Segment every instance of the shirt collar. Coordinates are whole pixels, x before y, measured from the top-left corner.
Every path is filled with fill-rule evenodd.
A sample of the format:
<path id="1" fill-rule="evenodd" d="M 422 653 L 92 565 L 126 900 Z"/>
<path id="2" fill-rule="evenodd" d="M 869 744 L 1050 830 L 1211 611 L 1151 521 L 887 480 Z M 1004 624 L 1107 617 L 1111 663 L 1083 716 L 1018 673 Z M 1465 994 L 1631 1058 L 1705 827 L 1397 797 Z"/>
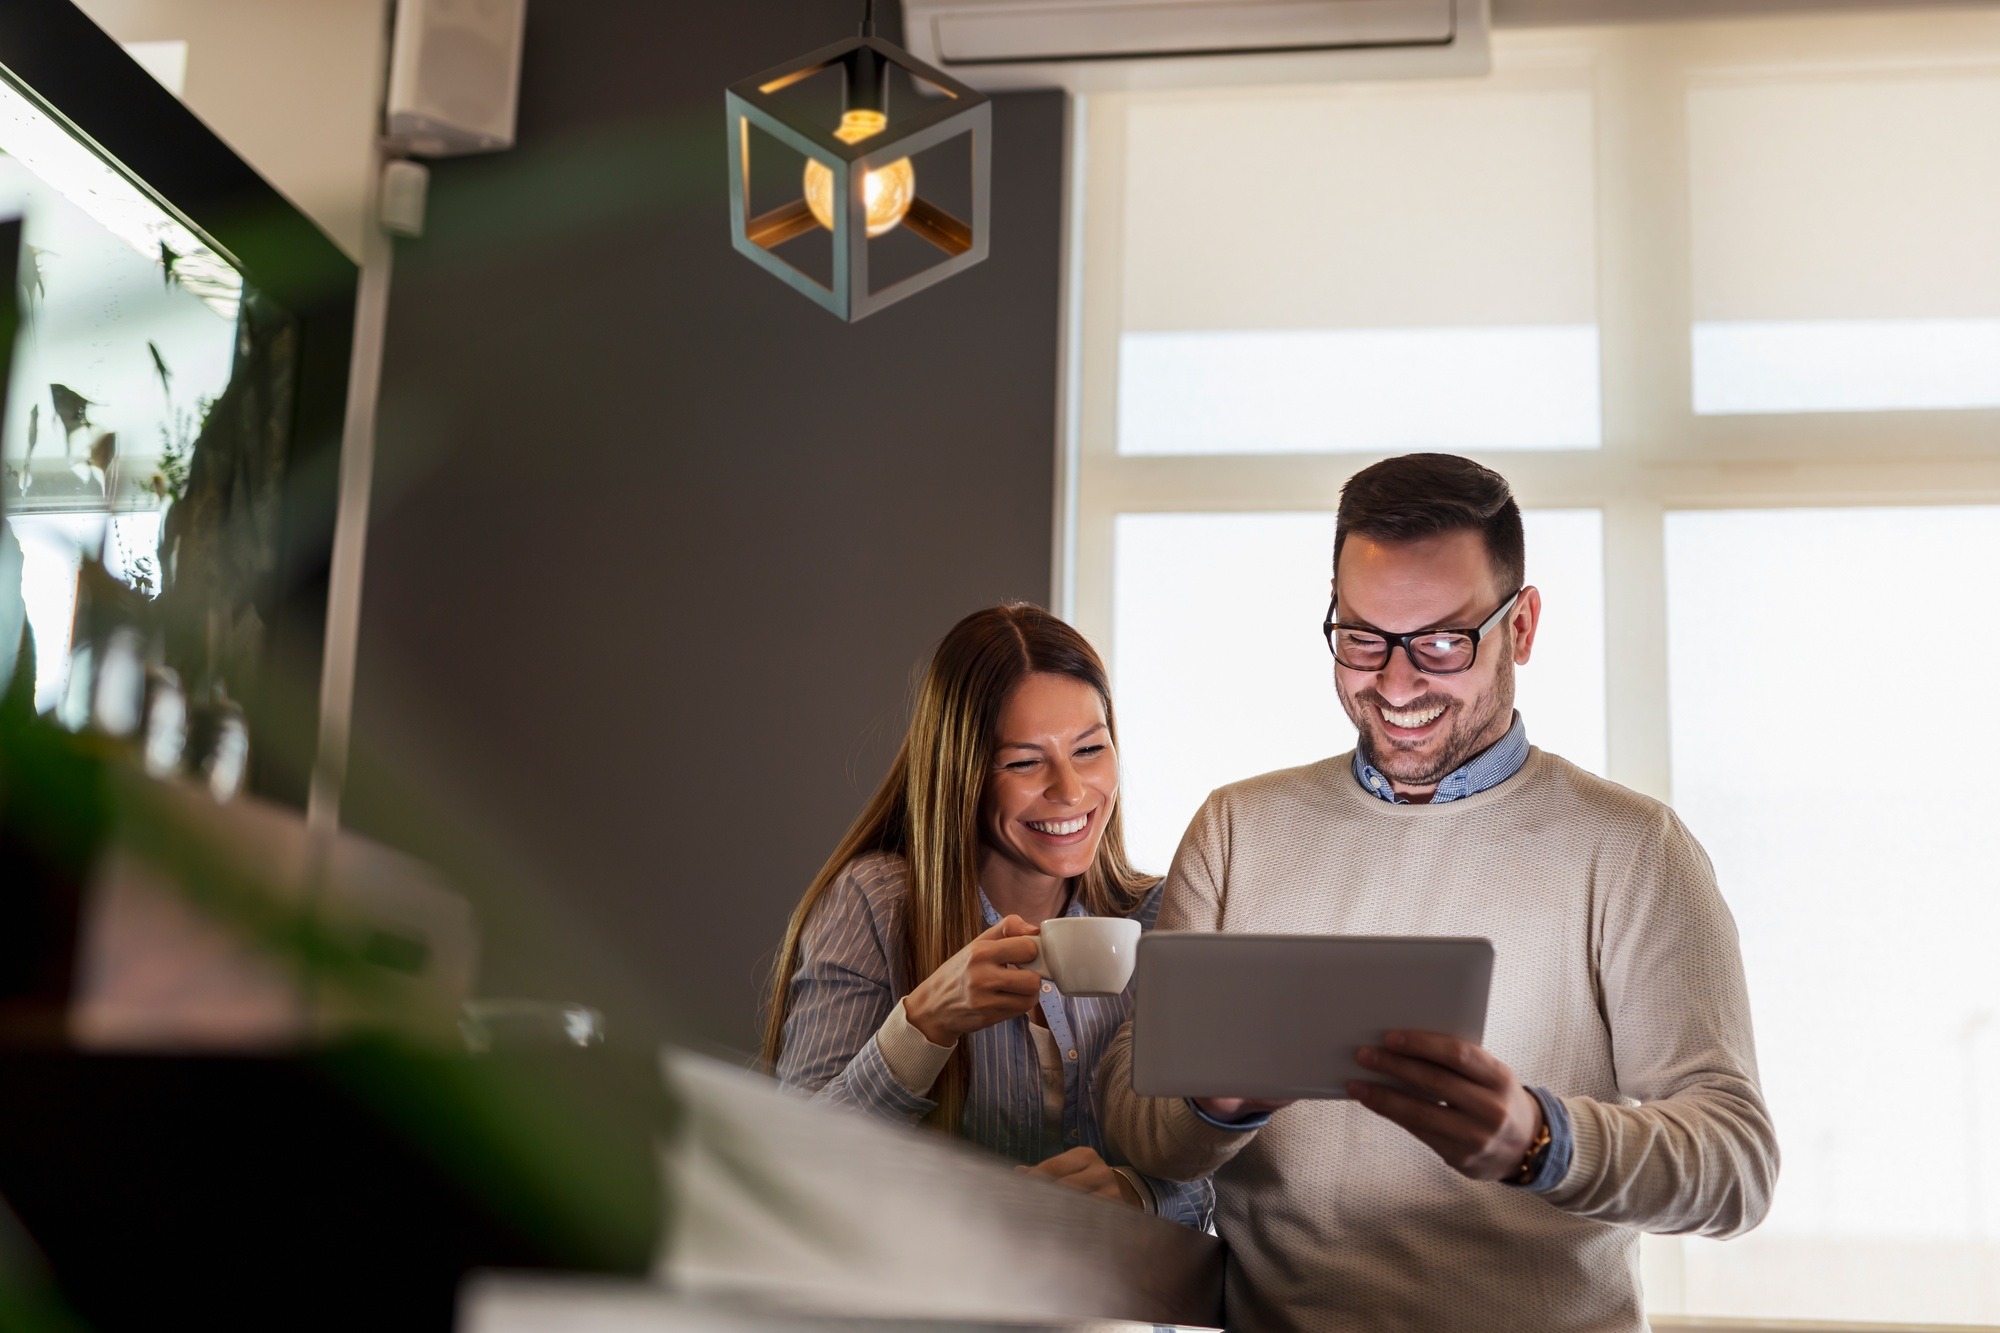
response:
<path id="1" fill-rule="evenodd" d="M 1527 760 L 1529 747 L 1522 718 L 1516 709 L 1508 732 L 1497 742 L 1440 781 L 1430 804 L 1440 804 L 1471 796 L 1496 786 L 1518 773 Z M 1357 781 L 1372 795 L 1387 802 L 1401 804 L 1410 802 L 1395 794 L 1389 780 L 1365 760 L 1361 749 L 1358 745 L 1353 755 L 1352 766 Z"/>
<path id="2" fill-rule="evenodd" d="M 986 896 L 982 887 L 978 891 L 978 901 L 984 926 L 989 929 L 999 923 L 1001 919 Z M 1086 916 L 1090 914 L 1082 901 L 1081 891 L 1071 892 L 1069 905 L 1064 912 L 1064 916 Z"/>

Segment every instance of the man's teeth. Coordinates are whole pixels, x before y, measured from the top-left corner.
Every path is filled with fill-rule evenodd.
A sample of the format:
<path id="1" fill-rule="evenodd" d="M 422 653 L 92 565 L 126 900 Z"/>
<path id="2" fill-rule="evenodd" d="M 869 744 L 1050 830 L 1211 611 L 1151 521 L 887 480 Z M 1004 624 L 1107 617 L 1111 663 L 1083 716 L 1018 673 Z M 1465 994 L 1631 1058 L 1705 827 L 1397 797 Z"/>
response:
<path id="1" fill-rule="evenodd" d="M 1426 726 L 1440 716 L 1444 710 L 1444 705 L 1436 705 L 1427 709 L 1397 710 L 1385 707 L 1379 709 L 1383 717 L 1391 724 L 1399 727 L 1412 729 Z"/>
<path id="2" fill-rule="evenodd" d="M 1042 833 L 1054 836 L 1066 836 L 1080 831 L 1088 825 L 1089 817 L 1085 815 L 1062 821 L 1028 821 L 1030 827 Z"/>

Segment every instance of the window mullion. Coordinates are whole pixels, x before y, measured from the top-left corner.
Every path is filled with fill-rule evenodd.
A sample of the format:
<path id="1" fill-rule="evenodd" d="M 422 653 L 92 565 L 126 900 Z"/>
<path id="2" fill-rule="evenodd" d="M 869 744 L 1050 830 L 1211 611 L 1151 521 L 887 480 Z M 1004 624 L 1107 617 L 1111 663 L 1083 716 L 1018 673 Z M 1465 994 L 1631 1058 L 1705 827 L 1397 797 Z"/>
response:
<path id="1" fill-rule="evenodd" d="M 1646 461 L 1663 444 L 1686 438 L 1692 426 L 1689 340 L 1691 240 L 1688 214 L 1683 81 L 1678 44 L 1651 30 L 1606 34 L 1600 49 L 1596 105 L 1600 337 L 1603 350 L 1604 438 L 1602 485 L 1605 536 L 1607 761 L 1610 777 L 1664 801 L 1671 793 L 1663 507 Z"/>
<path id="2" fill-rule="evenodd" d="M 1665 802 L 1671 797 L 1670 732 L 1667 702 L 1666 580 L 1663 506 L 1649 497 L 1635 495 L 1616 498 L 1604 507 L 1607 756 L 1610 778 Z"/>

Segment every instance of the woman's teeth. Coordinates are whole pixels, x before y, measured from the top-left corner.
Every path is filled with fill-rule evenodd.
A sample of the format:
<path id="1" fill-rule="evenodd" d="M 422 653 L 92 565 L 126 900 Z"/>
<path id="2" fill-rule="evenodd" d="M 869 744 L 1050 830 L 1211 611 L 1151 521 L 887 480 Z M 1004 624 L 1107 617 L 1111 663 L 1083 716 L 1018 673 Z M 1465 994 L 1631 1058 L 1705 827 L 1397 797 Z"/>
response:
<path id="1" fill-rule="evenodd" d="M 1053 836 L 1065 836 L 1079 832 L 1085 828 L 1089 821 L 1089 816 L 1085 815 L 1062 821 L 1027 821 L 1029 826 L 1039 832 Z"/>
<path id="2" fill-rule="evenodd" d="M 1414 729 L 1423 727 L 1435 720 L 1445 711 L 1443 705 L 1436 705 L 1426 709 L 1396 710 L 1385 707 L 1379 707 L 1380 714 L 1391 724 L 1401 728 Z"/>

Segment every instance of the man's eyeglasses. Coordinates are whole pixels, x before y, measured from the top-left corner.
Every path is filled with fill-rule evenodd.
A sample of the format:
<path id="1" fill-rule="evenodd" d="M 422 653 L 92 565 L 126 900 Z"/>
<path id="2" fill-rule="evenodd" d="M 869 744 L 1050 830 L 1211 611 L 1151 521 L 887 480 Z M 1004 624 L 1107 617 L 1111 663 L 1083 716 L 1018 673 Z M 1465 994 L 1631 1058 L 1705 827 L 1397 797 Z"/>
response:
<path id="1" fill-rule="evenodd" d="M 1525 585 L 1506 598 L 1500 606 L 1477 627 L 1468 629 L 1436 628 L 1395 635 L 1370 627 L 1344 626 L 1335 621 L 1338 591 L 1329 606 L 1323 628 L 1332 654 L 1340 665 L 1352 670 L 1374 672 L 1385 669 L 1395 649 L 1400 645 L 1417 671 L 1434 675 L 1457 674 L 1473 666 L 1480 641 L 1502 622 L 1526 589 Z"/>

